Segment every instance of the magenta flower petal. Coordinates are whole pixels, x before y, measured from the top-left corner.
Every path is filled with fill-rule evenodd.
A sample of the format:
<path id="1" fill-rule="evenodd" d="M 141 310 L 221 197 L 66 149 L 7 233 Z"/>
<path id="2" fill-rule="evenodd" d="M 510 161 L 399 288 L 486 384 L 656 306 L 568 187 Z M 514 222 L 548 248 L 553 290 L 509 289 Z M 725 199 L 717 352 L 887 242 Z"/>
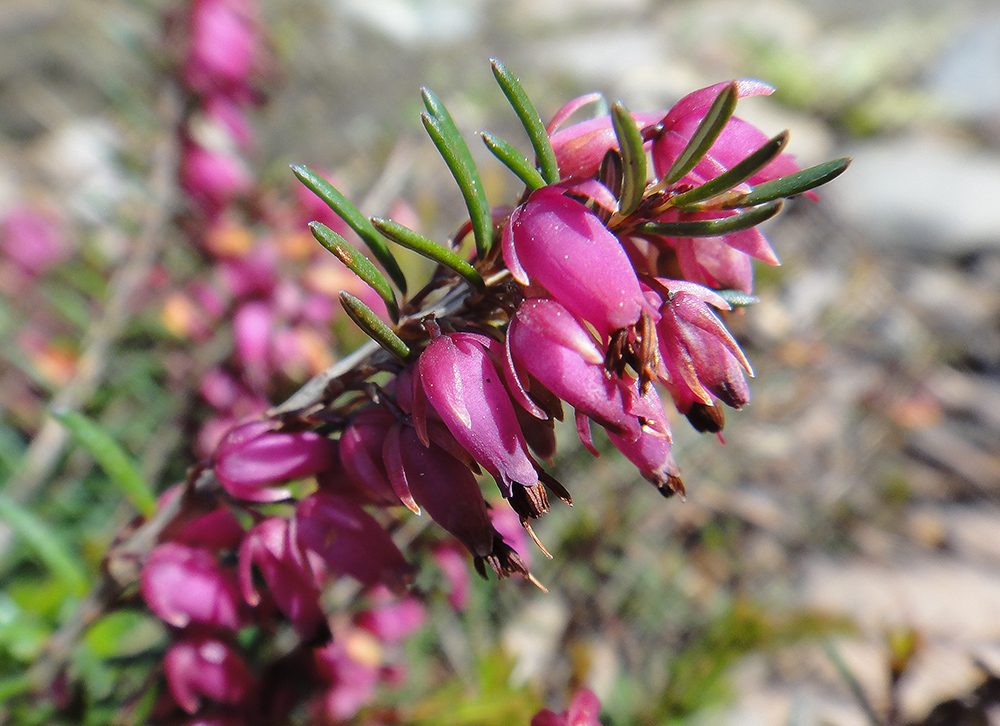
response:
<path id="1" fill-rule="evenodd" d="M 203 697 L 223 704 L 246 704 L 256 689 L 256 681 L 246 664 L 233 648 L 223 641 L 207 636 L 185 638 L 172 645 L 164 657 L 164 669 L 171 694 L 181 708 L 192 714 L 198 711 Z"/>
<path id="2" fill-rule="evenodd" d="M 421 387 L 427 399 L 459 444 L 495 478 L 504 496 L 510 497 L 514 483 L 528 487 L 538 483 L 538 474 L 530 457 L 508 393 L 482 342 L 482 336 L 456 333 L 438 336 L 421 354 L 418 363 Z"/>
<path id="3" fill-rule="evenodd" d="M 609 375 L 603 365 L 603 355 L 584 326 L 564 307 L 554 300 L 532 299 L 524 302 L 519 308 L 508 330 L 507 341 L 514 363 L 526 370 L 551 392 L 609 429 L 636 438 L 640 432 L 636 418 L 627 413 L 622 381 Z"/>
<path id="4" fill-rule="evenodd" d="M 586 206 L 561 194 L 558 189 L 544 187 L 532 193 L 527 202 L 516 209 L 504 230 L 502 247 L 505 261 L 515 278 L 523 284 L 537 283 L 575 315 L 592 324 L 604 340 L 613 331 L 631 326 L 639 319 L 644 300 L 635 271 L 619 241 Z"/>
<path id="5" fill-rule="evenodd" d="M 214 555 L 206 549 L 192 547 L 173 542 L 158 545 L 152 552 L 143 567 L 140 579 L 140 588 L 143 598 L 150 609 L 168 624 L 179 628 L 198 623 L 236 631 L 243 623 L 243 611 L 235 573 L 223 569 Z"/>
<path id="6" fill-rule="evenodd" d="M 397 590 L 402 590 L 411 578 L 413 569 L 405 560 L 389 535 L 374 518 L 349 499 L 318 491 L 299 502 L 293 522 L 295 540 L 302 549 L 317 556 L 332 573 L 351 576 L 368 586 L 380 583 Z"/>
<path id="7" fill-rule="evenodd" d="M 325 618 L 320 606 L 320 592 L 315 582 L 302 569 L 292 550 L 288 520 L 277 517 L 271 517 L 259 523 L 248 532 L 239 550 L 239 582 L 245 600 L 255 607 L 262 598 L 254 585 L 252 570 L 254 566 L 260 571 L 270 595 L 278 607 L 289 619 L 303 637 L 311 637 Z"/>
<path id="8" fill-rule="evenodd" d="M 242 424 L 230 430 L 219 445 L 214 456 L 214 473 L 232 496 L 253 501 L 275 501 L 287 498 L 290 492 L 283 488 L 271 488 L 269 485 L 314 474 L 332 465 L 337 454 L 336 442 L 312 432 L 274 432 L 275 421 L 256 421 Z"/>

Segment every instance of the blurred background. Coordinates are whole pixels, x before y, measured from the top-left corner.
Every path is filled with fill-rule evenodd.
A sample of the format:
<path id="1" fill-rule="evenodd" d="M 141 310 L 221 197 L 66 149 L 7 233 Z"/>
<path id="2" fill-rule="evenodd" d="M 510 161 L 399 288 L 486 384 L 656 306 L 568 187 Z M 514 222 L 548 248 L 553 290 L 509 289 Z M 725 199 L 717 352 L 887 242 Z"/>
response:
<path id="1" fill-rule="evenodd" d="M 518 75 L 545 120 L 567 100 L 595 89 L 637 111 L 660 110 L 691 90 L 730 78 L 759 77 L 778 88 L 773 96 L 742 100 L 736 113 L 771 134 L 791 128 L 790 150 L 804 166 L 849 154 L 855 163 L 814 202 L 799 199 L 765 229 L 784 266 L 757 270 L 759 303 L 729 321 L 754 366 L 753 403 L 728 418 L 724 444 L 675 421 L 676 455 L 689 493 L 686 501 L 664 501 L 622 458 L 610 452 L 595 460 L 562 436 L 561 479 L 575 496 L 573 510 L 557 507 L 535 530 L 556 559 L 535 558 L 533 572 L 549 589 L 547 596 L 519 583 L 477 582 L 468 612 L 460 617 L 431 595 L 428 625 L 405 646 L 409 678 L 383 695 L 407 723 L 523 724 L 541 704 L 563 709 L 573 687 L 587 684 L 602 698 L 605 724 L 856 725 L 878 723 L 998 724 L 1000 657 L 1000 94 L 1000 8 L 995 1 L 571 0 L 259 0 L 265 48 L 245 115 L 254 139 L 239 149 L 251 194 L 207 228 L 190 208 L 199 190 L 171 173 L 199 128 L 167 80 L 176 61 L 170 38 L 181 3 L 65 0 L 3 0 L 0 20 L 0 447 L 0 588 L 0 721 L 44 723 L 58 712 L 29 698 L 24 672 L 72 613 L 110 542 L 136 511 L 46 413 L 53 406 L 83 411 L 126 449 L 158 493 L 180 478 L 213 439 L 203 428 L 278 401 L 360 339 L 347 320 L 324 320 L 321 336 L 288 312 L 290 366 L 260 358 L 235 372 L 233 335 L 200 277 L 233 250 L 270 249 L 288 281 L 313 273 L 289 162 L 328 170 L 368 214 L 392 210 L 432 238 L 447 239 L 464 219 L 461 197 L 419 125 L 421 85 L 435 89 L 467 134 L 494 203 L 516 199 L 516 181 L 474 142 L 473 131 L 487 130 L 527 146 L 491 75 L 487 59 L 497 55 Z M 124 722 L 122 680 L 148 678 L 163 636 L 137 614 L 90 631 L 71 659 L 85 686 L 84 723 Z M 310 295 L 348 284 L 327 268 L 308 283 Z M 237 395 L 224 386 L 256 382 L 256 390 Z"/>

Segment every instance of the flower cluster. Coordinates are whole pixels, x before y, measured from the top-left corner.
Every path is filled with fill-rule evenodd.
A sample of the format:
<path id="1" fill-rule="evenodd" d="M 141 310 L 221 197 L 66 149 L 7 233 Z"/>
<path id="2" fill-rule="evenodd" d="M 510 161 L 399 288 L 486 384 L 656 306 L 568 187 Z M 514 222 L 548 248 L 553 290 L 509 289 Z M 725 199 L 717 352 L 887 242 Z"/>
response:
<path id="1" fill-rule="evenodd" d="M 426 514 L 469 553 L 480 576 L 532 578 L 525 534 L 543 550 L 530 524 L 549 510 L 549 495 L 571 504 L 571 495 L 549 470 L 556 450 L 555 423 L 571 405 L 580 441 L 596 456 L 592 424 L 666 497 L 684 493 L 661 389 L 699 431 L 722 431 L 722 405 L 738 409 L 749 401 L 750 364 L 719 316 L 751 298 L 753 258 L 775 265 L 778 259 L 755 225 L 779 211 L 782 198 L 803 193 L 843 171 L 845 160 L 803 171 L 783 151 L 788 134 L 769 138 L 731 114 L 739 97 L 771 92 L 756 80 L 718 84 L 689 94 L 667 111 L 633 115 L 617 103 L 609 114 L 566 126 L 567 119 L 593 98 L 585 96 L 566 105 L 544 129 L 514 78 L 497 62 L 493 70 L 533 140 L 538 168 L 504 142 L 485 134 L 487 144 L 527 185 L 515 208 L 489 207 L 467 149 L 441 101 L 425 90 L 425 126 L 461 185 L 471 216 L 446 249 L 391 220 L 366 218 L 323 178 L 300 166 L 294 172 L 336 215 L 309 225 L 314 236 L 370 288 L 367 298 L 342 290 L 339 302 L 374 342 L 315 378 L 282 405 L 230 428 L 188 480 L 172 528 L 144 565 L 141 591 L 147 603 L 176 633 L 164 663 L 174 708 L 202 718 L 279 719 L 278 710 L 303 702 L 325 722 L 351 718 L 392 671 L 383 652 L 420 623 L 422 609 L 407 591 L 415 571 L 391 537 L 402 508 Z M 237 344 L 250 381 L 284 356 L 276 344 L 273 287 L 266 296 L 242 304 L 234 317 Z M 279 623 L 294 633 L 295 649 L 279 660 L 249 668 L 234 637 L 251 623 L 268 630 Z M 427 285 L 399 304 L 408 287 L 385 238 L 434 259 L 440 267 Z M 455 561 L 455 546 L 432 538 L 428 548 L 452 584 L 451 602 L 461 608 L 467 586 Z M 585 693 L 567 714 L 539 713 L 536 723 L 597 724 L 597 699 Z M 326 595 L 335 581 L 351 582 L 361 607 L 331 607 Z M 485 496 L 476 477 L 485 473 L 494 479 L 499 495 Z M 345 240 L 345 233 L 367 244 L 378 266 Z M 476 240 L 474 260 L 457 254 L 468 236 Z M 257 685 L 266 671 L 268 698 L 264 705 Z M 206 88 L 232 89 L 220 80 Z"/>

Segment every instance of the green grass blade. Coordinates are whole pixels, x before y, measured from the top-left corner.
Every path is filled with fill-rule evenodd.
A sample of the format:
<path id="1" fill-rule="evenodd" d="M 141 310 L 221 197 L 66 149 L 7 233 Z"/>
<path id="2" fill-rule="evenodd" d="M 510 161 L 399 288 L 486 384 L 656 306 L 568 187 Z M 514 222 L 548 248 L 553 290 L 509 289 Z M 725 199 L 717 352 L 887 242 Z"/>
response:
<path id="1" fill-rule="evenodd" d="M 817 165 L 795 173 L 767 182 L 758 185 L 750 192 L 726 203 L 725 208 L 732 208 L 756 205 L 776 199 L 788 197 L 808 191 L 832 180 L 844 172 L 852 161 L 848 156 Z"/>
<path id="2" fill-rule="evenodd" d="M 617 137 L 623 164 L 623 183 L 618 212 L 621 216 L 627 216 L 636 210 L 642 200 L 646 185 L 647 163 L 641 132 L 625 106 L 620 102 L 614 102 L 611 111 L 612 123 Z"/>
<path id="3" fill-rule="evenodd" d="M 682 208 L 715 197 L 746 181 L 772 161 L 782 152 L 788 142 L 789 132 L 784 131 L 771 139 L 743 160 L 718 176 L 686 192 L 677 195 L 670 200 L 671 205 Z"/>
<path id="4" fill-rule="evenodd" d="M 706 154 L 734 113 L 738 99 L 738 84 L 734 81 L 725 87 L 718 95 L 689 141 L 670 167 L 663 180 L 667 184 L 674 184 L 691 171 Z"/>
<path id="5" fill-rule="evenodd" d="M 30 511 L 6 495 L 0 492 L 0 519 L 4 520 L 14 532 L 24 538 L 47 567 L 68 586 L 75 595 L 82 595 L 88 589 L 88 577 L 77 559 L 71 554 L 56 531 Z"/>
<path id="6" fill-rule="evenodd" d="M 387 351 L 404 361 L 410 356 L 410 350 L 403 340 L 399 338 L 391 328 L 387 325 L 364 303 L 356 297 L 342 290 L 339 297 L 342 305 L 347 313 L 361 329 Z"/>
<path id="7" fill-rule="evenodd" d="M 712 237 L 730 234 L 750 228 L 774 216 L 781 210 L 783 202 L 780 200 L 767 203 L 738 214 L 718 219 L 669 222 L 648 222 L 636 228 L 636 232 L 658 236 L 683 238 L 698 237 Z"/>
<path id="8" fill-rule="evenodd" d="M 338 190 L 321 176 L 304 166 L 292 165 L 292 170 L 296 177 L 309 189 L 319 197 L 358 234 L 375 257 L 379 261 L 399 290 L 405 294 L 407 290 L 406 279 L 383 239 L 371 225 L 366 217 Z"/>
<path id="9" fill-rule="evenodd" d="M 308 225 L 315 238 L 376 292 L 386 304 L 387 311 L 394 322 L 398 322 L 399 316 L 398 304 L 394 293 L 387 279 L 376 266 L 341 236 L 322 223 L 312 222 Z"/>
<path id="10" fill-rule="evenodd" d="M 547 184 L 556 184 L 560 179 L 557 160 L 548 135 L 538 113 L 517 78 L 498 59 L 494 58 L 490 62 L 498 84 L 517 115 L 529 138 L 536 155 L 541 171 L 541 175 Z"/>
<path id="11" fill-rule="evenodd" d="M 504 140 L 488 132 L 480 132 L 481 136 L 488 149 L 510 170 L 524 182 L 529 189 L 534 190 L 546 185 L 545 180 L 531 162 L 512 145 Z"/>
<path id="12" fill-rule="evenodd" d="M 88 452 L 108 476 L 111 481 L 119 487 L 138 510 L 145 516 L 151 516 L 156 510 L 156 501 L 151 489 L 132 460 L 115 440 L 99 427 L 97 423 L 77 412 L 67 410 L 52 412 L 53 417 L 66 427 L 72 438 Z"/>
<path id="13" fill-rule="evenodd" d="M 451 250 L 394 221 L 373 216 L 370 221 L 377 230 L 392 241 L 454 271 L 461 276 L 475 289 L 479 292 L 484 292 L 486 287 L 484 281 L 475 268 Z"/>
<path id="14" fill-rule="evenodd" d="M 480 175 L 468 147 L 449 113 L 441 101 L 428 89 L 424 88 L 422 92 L 424 103 L 428 113 L 422 114 L 421 119 L 428 133 L 459 186 L 469 212 L 479 258 L 484 259 L 492 246 L 493 228 L 492 218 Z"/>

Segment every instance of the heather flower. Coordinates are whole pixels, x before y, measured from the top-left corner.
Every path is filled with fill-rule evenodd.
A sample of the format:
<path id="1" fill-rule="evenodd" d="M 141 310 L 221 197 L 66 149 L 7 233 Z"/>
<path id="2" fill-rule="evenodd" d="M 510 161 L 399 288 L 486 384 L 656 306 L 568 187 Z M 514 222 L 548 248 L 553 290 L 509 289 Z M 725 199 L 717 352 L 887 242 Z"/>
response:
<path id="1" fill-rule="evenodd" d="M 589 94 L 577 98 L 564 105 L 555 115 L 547 127 L 553 149 L 558 163 L 561 180 L 592 177 L 596 174 L 607 152 L 618 147 L 618 142 L 609 114 L 576 123 L 565 128 L 559 128 L 572 113 L 586 105 L 601 100 L 600 94 Z M 662 112 L 631 114 L 640 127 L 654 124 L 662 118 Z"/>
<path id="2" fill-rule="evenodd" d="M 544 187 L 532 193 L 527 202 L 514 211 L 503 233 L 503 257 L 514 278 L 523 285 L 537 285 L 577 316 L 593 325 L 605 341 L 613 331 L 631 327 L 638 321 L 645 302 L 634 268 L 616 236 L 610 232 L 598 216 L 581 203 L 564 195 L 559 188 Z"/>
<path id="3" fill-rule="evenodd" d="M 219 93 L 238 100 L 247 100 L 252 94 L 249 84 L 251 76 L 258 59 L 258 32 L 255 6 L 251 0 L 194 0 L 190 20 L 190 45 L 184 70 L 184 79 L 191 88 L 207 96 Z"/>
<path id="4" fill-rule="evenodd" d="M 238 498 L 259 502 L 276 501 L 290 497 L 288 488 L 269 486 L 276 483 L 314 474 L 331 465 L 336 455 L 336 442 L 313 432 L 275 432 L 276 421 L 254 421 L 234 427 L 220 443 L 214 455 L 214 473 L 229 493 Z"/>
<path id="5" fill-rule="evenodd" d="M 315 706 L 320 713 L 320 721 L 324 723 L 348 721 L 363 707 L 373 700 L 375 688 L 380 678 L 382 657 L 381 647 L 377 639 L 365 630 L 352 629 L 346 632 L 338 633 L 333 642 L 314 651 L 316 670 L 322 679 L 331 685 L 322 693 Z"/>
<path id="6" fill-rule="evenodd" d="M 575 696 L 568 710 L 557 714 L 547 709 L 542 710 L 532 718 L 531 726 L 602 726 L 598 720 L 600 713 L 600 701 L 592 691 L 582 688 Z"/>
<path id="7" fill-rule="evenodd" d="M 384 588 L 376 588 L 373 594 L 376 604 L 362 612 L 354 621 L 357 626 L 366 630 L 384 643 L 394 644 L 401 642 L 423 626 L 426 618 L 425 608 L 416 598 L 409 596 L 397 598 Z"/>
<path id="8" fill-rule="evenodd" d="M 369 587 L 379 582 L 395 590 L 401 590 L 410 581 L 413 568 L 407 563 L 389 535 L 374 518 L 363 510 L 359 505 L 344 497 L 324 492 L 317 492 L 303 499 L 297 507 L 292 526 L 295 540 L 307 558 L 316 557 L 329 572 L 353 577 Z M 305 569 L 311 567 L 311 563 L 301 563 Z"/>
<path id="9" fill-rule="evenodd" d="M 228 507 L 221 504 L 206 512 L 195 511 L 180 518 L 170 530 L 170 540 L 194 548 L 203 548 L 214 552 L 222 550 L 233 549 L 238 546 L 244 536 L 244 530 L 239 521 Z M 183 496 L 183 485 L 175 485 L 164 492 L 158 499 L 158 506 L 162 508 L 179 496 Z"/>
<path id="10" fill-rule="evenodd" d="M 142 569 L 140 587 L 143 598 L 150 609 L 171 626 L 183 628 L 194 622 L 231 630 L 239 629 L 244 619 L 242 602 L 234 573 L 224 570 L 210 551 L 169 541 L 158 546 L 153 550 Z"/>
<path id="11" fill-rule="evenodd" d="M 315 582 L 301 566 L 301 555 L 295 556 L 289 533 L 289 521 L 283 518 L 270 517 L 253 527 L 245 536 L 239 550 L 239 583 L 244 598 L 252 606 L 257 606 L 261 601 L 261 594 L 254 585 L 252 570 L 254 566 L 259 570 L 267 586 L 267 590 L 277 606 L 289 619 L 304 638 L 314 634 L 324 618 L 319 602 L 320 592 Z"/>
<path id="12" fill-rule="evenodd" d="M 604 356 L 588 331 L 566 308 L 556 301 L 544 299 L 531 299 L 522 303 L 510 325 L 506 337 L 512 374 L 519 384 L 515 389 L 526 395 L 518 399 L 527 407 L 536 409 L 517 373 L 518 368 L 525 370 L 551 392 L 608 429 L 633 439 L 639 436 L 639 424 L 636 416 L 629 411 L 632 395 L 622 380 L 609 374 L 604 367 Z"/>
<path id="13" fill-rule="evenodd" d="M 652 158 L 657 176 L 663 176 L 689 140 L 716 98 L 730 83 L 722 82 L 693 92 L 679 100 L 658 123 L 652 147 Z M 731 117 L 711 148 L 683 181 L 693 184 L 700 184 L 719 175 L 741 161 L 768 140 L 768 136 L 757 128 L 737 117 Z M 748 184 L 753 185 L 798 171 L 799 167 L 791 155 L 781 154 L 760 171 L 748 179 Z M 737 96 L 741 98 L 757 95 L 770 95 L 774 90 L 772 86 L 757 80 L 744 79 L 737 81 Z"/>
<path id="14" fill-rule="evenodd" d="M 739 409 L 749 401 L 749 392 L 742 370 L 753 376 L 749 363 L 733 337 L 714 313 L 710 310 L 709 305 L 726 310 L 730 307 L 720 296 L 710 290 L 690 282 L 660 279 L 659 283 L 664 294 L 657 329 L 663 365 L 661 379 L 670 392 L 679 411 L 686 414 L 696 402 L 706 406 L 713 406 L 717 397 L 733 408 Z"/>
<path id="15" fill-rule="evenodd" d="M 233 201 L 249 191 L 252 187 L 252 178 L 249 170 L 245 163 L 235 152 L 225 149 L 211 149 L 190 142 L 183 150 L 180 169 L 180 181 L 185 191 L 209 218 L 215 218 Z"/>
<path id="16" fill-rule="evenodd" d="M 679 471 L 671 452 L 672 440 L 660 397 L 655 388 L 651 386 L 636 402 L 634 410 L 643 422 L 639 436 L 633 439 L 621 436 L 612 431 L 608 432 L 609 438 L 617 449 L 632 463 L 636 466 L 642 476 L 655 486 L 663 496 L 668 497 L 676 493 L 684 494 L 685 490 Z"/>
<path id="17" fill-rule="evenodd" d="M 3 257 L 12 260 L 26 276 L 35 277 L 42 274 L 69 255 L 70 250 L 61 226 L 55 218 L 30 207 L 23 206 L 13 208 L 5 213 L 0 224 L 0 249 Z"/>
<path id="18" fill-rule="evenodd" d="M 460 445 L 495 478 L 504 496 L 511 497 L 514 493 L 514 484 L 529 488 L 538 484 L 539 478 L 518 423 L 510 397 L 487 351 L 492 343 L 484 336 L 466 333 L 452 333 L 435 338 L 422 353 L 418 362 L 419 376 L 414 403 L 414 422 L 422 439 L 426 439 L 426 413 L 420 410 L 419 395 L 423 395 Z"/>
<path id="19" fill-rule="evenodd" d="M 397 419 L 384 407 L 374 406 L 363 410 L 351 417 L 339 440 L 340 459 L 348 482 L 328 481 L 328 475 L 324 474 L 322 486 L 327 482 L 327 489 L 353 493 L 360 502 L 387 505 L 400 505 L 400 498 L 393 489 L 383 457 L 383 446 L 389 432 Z"/>
<path id="20" fill-rule="evenodd" d="M 248 705 L 248 700 L 256 689 L 256 681 L 252 673 L 233 647 L 221 640 L 210 636 L 203 635 L 186 637 L 171 645 L 164 658 L 164 668 L 171 695 L 181 708 L 192 714 L 199 710 L 203 697 L 219 703 Z"/>

